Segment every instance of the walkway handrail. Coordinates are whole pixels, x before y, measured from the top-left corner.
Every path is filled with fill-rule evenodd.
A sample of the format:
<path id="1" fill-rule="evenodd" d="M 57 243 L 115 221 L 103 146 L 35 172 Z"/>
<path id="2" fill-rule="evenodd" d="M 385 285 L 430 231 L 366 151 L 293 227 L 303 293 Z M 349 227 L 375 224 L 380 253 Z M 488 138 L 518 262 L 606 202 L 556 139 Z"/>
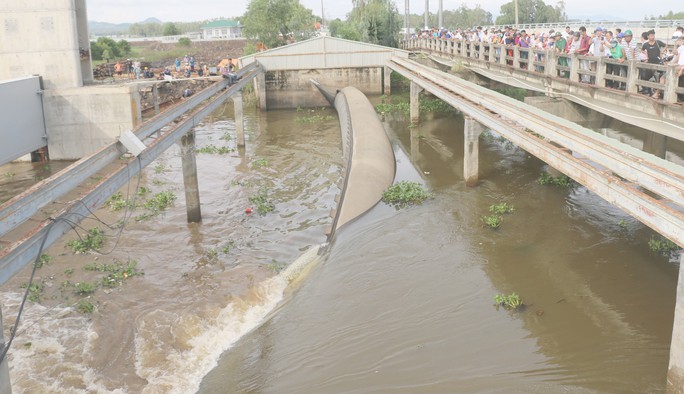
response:
<path id="1" fill-rule="evenodd" d="M 435 53 L 490 63 L 494 63 L 511 68 L 549 77 L 566 79 L 572 82 L 583 82 L 602 89 L 620 89 L 630 93 L 636 93 L 641 89 L 662 90 L 662 101 L 673 104 L 684 101 L 684 87 L 680 87 L 680 79 L 677 74 L 678 66 L 674 64 L 662 65 L 644 63 L 634 60 L 625 62 L 615 67 L 616 61 L 603 57 L 586 56 L 575 54 L 558 53 L 551 49 L 528 49 L 510 45 L 473 42 L 461 40 L 446 40 L 434 38 L 419 38 L 402 41 L 401 48 L 408 50 L 427 50 Z M 653 82 L 643 79 L 653 77 L 653 70 L 664 75 L 664 85 L 657 80 Z M 560 59 L 566 59 L 567 65 L 560 64 Z"/>

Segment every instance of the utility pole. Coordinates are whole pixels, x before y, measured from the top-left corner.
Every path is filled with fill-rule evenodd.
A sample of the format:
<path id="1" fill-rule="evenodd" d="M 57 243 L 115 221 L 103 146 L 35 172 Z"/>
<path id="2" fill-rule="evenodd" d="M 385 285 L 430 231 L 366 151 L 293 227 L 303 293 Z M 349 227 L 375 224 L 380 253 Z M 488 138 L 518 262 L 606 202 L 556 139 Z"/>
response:
<path id="1" fill-rule="evenodd" d="M 405 0 L 405 27 L 406 37 L 407 41 L 411 37 L 410 30 L 410 14 L 409 5 L 410 1 L 409 0 Z"/>
<path id="2" fill-rule="evenodd" d="M 425 4 L 424 23 L 424 28 L 427 30 L 429 27 L 429 0 L 425 0 Z"/>
<path id="3" fill-rule="evenodd" d="M 443 0 L 439 0 L 438 17 L 438 26 L 441 30 L 444 26 L 443 21 Z"/>
<path id="4" fill-rule="evenodd" d="M 517 30 L 519 23 L 519 18 L 518 13 L 519 15 L 518 8 L 518 0 L 514 0 L 515 14 L 515 27 Z"/>
<path id="5" fill-rule="evenodd" d="M 324 8 L 323 4 L 323 0 L 321 0 L 321 24 L 323 28 L 326 25 L 325 22 Z"/>

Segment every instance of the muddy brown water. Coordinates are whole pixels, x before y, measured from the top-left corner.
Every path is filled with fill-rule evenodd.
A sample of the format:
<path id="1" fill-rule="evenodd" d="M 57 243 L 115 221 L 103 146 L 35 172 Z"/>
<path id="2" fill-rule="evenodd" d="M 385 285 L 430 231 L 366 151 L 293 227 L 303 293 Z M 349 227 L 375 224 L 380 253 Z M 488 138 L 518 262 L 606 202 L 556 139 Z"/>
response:
<path id="1" fill-rule="evenodd" d="M 339 129 L 335 120 L 307 124 L 308 112 L 282 111 L 259 112 L 247 109 L 247 149 L 224 155 L 197 154 L 203 223 L 186 225 L 179 154 L 174 148 L 146 169 L 139 184 L 156 192 L 171 189 L 178 197 L 173 207 L 152 219 L 136 222 L 137 209 L 110 255 L 75 255 L 64 246 L 75 234 L 69 234 L 47 251 L 55 259 L 37 272 L 44 289 L 42 303 L 29 303 L 9 360 L 16 392 L 253 392 L 276 393 L 325 392 L 660 392 L 665 386 L 678 266 L 649 251 L 647 242 L 655 233 L 580 186 L 561 188 L 536 183 L 545 164 L 494 135 L 481 139 L 480 185 L 467 189 L 462 178 L 462 117 L 456 113 L 428 117 L 417 127 L 408 129 L 406 119 L 396 114 L 384 119 L 398 159 L 397 178 L 423 182 L 436 196 L 420 206 L 397 210 L 382 203 L 339 232 L 328 254 L 294 290 L 277 273 L 309 247 L 323 242 L 341 173 Z M 98 281 L 102 274 L 82 269 L 86 264 L 135 259 L 143 273 L 112 289 L 99 289 L 88 298 L 97 307 L 93 315 L 81 315 L 68 308 L 80 298 L 63 282 Z M 234 146 L 234 126 L 230 106 L 218 111 L 197 130 L 198 146 Z M 0 289 L 6 330 L 12 323 L 27 275 L 25 271 Z M 505 201 L 517 207 L 497 231 L 484 227 L 480 219 L 492 204 Z M 263 216 L 244 214 L 249 197 L 263 187 L 274 199 L 276 211 Z M 528 307 L 520 313 L 494 308 L 494 294 L 517 292 Z M 123 212 L 97 211 L 102 222 L 113 223 L 122 218 Z M 108 229 L 104 253 L 113 248 L 117 231 Z M 83 227 L 105 226 L 90 219 Z M 269 163 L 259 168 L 259 159 Z"/>

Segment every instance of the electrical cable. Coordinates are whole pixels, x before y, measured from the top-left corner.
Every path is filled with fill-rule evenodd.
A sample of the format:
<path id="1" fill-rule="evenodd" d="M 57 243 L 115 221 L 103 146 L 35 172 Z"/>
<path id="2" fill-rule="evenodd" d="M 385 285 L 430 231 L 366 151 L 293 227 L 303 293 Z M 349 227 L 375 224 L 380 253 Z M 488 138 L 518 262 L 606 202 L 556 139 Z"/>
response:
<path id="1" fill-rule="evenodd" d="M 50 218 L 52 221 L 48 226 L 43 237 L 36 257 L 34 261 L 33 266 L 26 289 L 22 298 L 14 325 L 11 331 L 10 337 L 0 350 L 0 363 L 3 362 L 13 341 L 18 334 L 19 323 L 37 270 L 39 261 L 49 234 L 55 224 L 60 221 L 67 223 L 76 234 L 81 241 L 83 240 L 77 229 L 78 228 L 86 232 L 88 231 L 78 223 L 65 217 L 61 217 L 56 219 Z M 110 254 L 116 249 L 122 233 L 125 226 L 132 215 L 132 211 L 128 202 L 130 195 L 130 181 L 127 188 L 127 195 L 125 209 L 121 226 L 119 226 L 115 244 L 109 252 L 99 254 L 107 255 Z M 136 157 L 139 166 L 138 176 L 133 199 L 133 205 L 137 199 L 142 173 L 142 164 L 140 158 Z M 116 228 L 102 220 L 80 199 L 75 202 L 80 202 L 95 219 L 95 220 L 111 229 Z M 22 331 L 23 332 L 34 325 L 42 319 L 42 317 Z M 89 216 L 73 213 L 70 214 L 84 218 Z M 56 306 L 46 312 L 43 317 L 56 307 Z M 130 179 L 130 169 L 129 174 Z"/>

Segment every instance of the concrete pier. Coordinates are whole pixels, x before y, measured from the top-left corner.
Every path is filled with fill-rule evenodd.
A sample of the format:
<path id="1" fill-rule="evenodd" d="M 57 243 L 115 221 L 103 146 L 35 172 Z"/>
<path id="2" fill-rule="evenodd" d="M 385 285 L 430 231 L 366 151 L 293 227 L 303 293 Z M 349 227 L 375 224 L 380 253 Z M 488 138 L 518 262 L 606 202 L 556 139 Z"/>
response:
<path id="1" fill-rule="evenodd" d="M 479 159 L 479 136 L 484 130 L 483 125 L 478 122 L 473 118 L 466 116 L 464 126 L 464 178 L 467 186 L 475 186 L 478 181 Z"/>
<path id="2" fill-rule="evenodd" d="M 254 80 L 254 85 L 255 93 L 258 99 L 258 103 L 259 109 L 263 110 L 267 110 L 266 91 L 266 82 L 264 73 L 260 73 Z"/>
<path id="3" fill-rule="evenodd" d="M 419 108 L 420 104 L 420 93 L 424 90 L 419 85 L 412 81 L 410 84 L 410 121 L 413 125 L 419 123 L 420 116 L 420 112 Z"/>
<path id="4" fill-rule="evenodd" d="M 155 116 L 156 115 L 160 114 L 159 97 L 158 85 L 154 83 L 153 88 L 153 102 Z"/>
<path id="5" fill-rule="evenodd" d="M 234 111 L 236 128 L 237 142 L 237 147 L 244 147 L 245 145 L 244 125 L 243 104 L 242 92 L 232 97 L 234 105 Z"/>
<path id="6" fill-rule="evenodd" d="M 644 139 L 643 146 L 643 151 L 650 153 L 656 156 L 664 159 L 666 157 L 667 149 L 667 141 L 668 137 L 664 135 L 653 132 L 647 132 Z"/>
<path id="7" fill-rule="evenodd" d="M 189 223 L 196 223 L 201 222 L 201 214 L 197 170 L 195 154 L 195 134 L 193 129 L 181 138 L 180 142 L 182 164 L 183 180 L 185 192 L 187 213 L 187 219 Z"/>
<path id="8" fill-rule="evenodd" d="M 681 266 L 684 266 L 684 252 L 680 257 L 680 265 L 676 298 L 676 304 L 674 314 L 673 330 L 670 351 L 670 356 L 667 380 L 667 393 L 684 393 L 684 271 Z"/>
<path id="9" fill-rule="evenodd" d="M 0 394 L 11 394 L 11 388 L 8 364 L 7 357 L 0 363 Z M 2 310 L 0 306 L 0 355 L 1 355 L 5 345 L 4 336 L 4 329 L 3 325 Z"/>
<path id="10" fill-rule="evenodd" d="M 387 96 L 391 94 L 391 76 L 392 70 L 388 67 L 384 67 L 383 78 L 383 94 Z"/>

